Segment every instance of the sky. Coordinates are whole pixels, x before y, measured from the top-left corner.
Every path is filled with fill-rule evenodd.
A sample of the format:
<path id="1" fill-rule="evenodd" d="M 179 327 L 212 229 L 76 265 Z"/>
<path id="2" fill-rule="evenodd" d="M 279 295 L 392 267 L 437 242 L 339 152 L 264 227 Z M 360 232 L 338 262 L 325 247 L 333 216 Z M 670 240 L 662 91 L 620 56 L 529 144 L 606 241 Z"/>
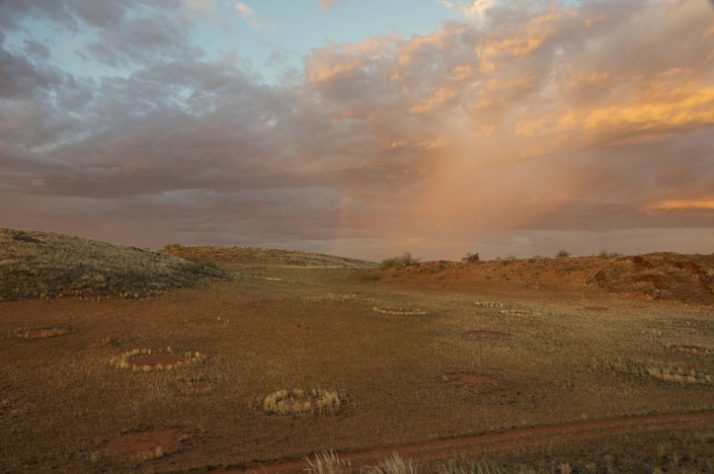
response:
<path id="1" fill-rule="evenodd" d="M 305 250 L 376 260 L 409 251 L 421 259 L 459 259 L 468 252 L 479 252 L 482 257 L 552 255 L 562 248 L 576 255 L 598 254 L 601 250 L 631 254 L 659 251 L 714 253 L 714 3 L 706 0 L 243 0 L 0 0 L 0 226 L 57 232 L 155 249 L 168 244 L 256 246 Z"/>

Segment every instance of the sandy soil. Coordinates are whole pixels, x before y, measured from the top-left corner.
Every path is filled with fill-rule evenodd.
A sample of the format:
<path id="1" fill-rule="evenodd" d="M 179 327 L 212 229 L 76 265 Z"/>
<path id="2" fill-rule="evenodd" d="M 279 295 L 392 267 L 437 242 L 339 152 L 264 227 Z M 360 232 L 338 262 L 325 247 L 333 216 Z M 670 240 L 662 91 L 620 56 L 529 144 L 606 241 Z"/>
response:
<path id="1" fill-rule="evenodd" d="M 398 270 L 230 263 L 233 281 L 214 281 L 204 288 L 175 290 L 156 298 L 137 300 L 111 298 L 98 301 L 71 299 L 0 302 L 0 472 L 199 472 L 302 460 L 303 456 L 332 449 L 346 453 L 391 453 L 395 446 L 426 463 L 463 452 L 508 466 L 526 462 L 553 473 L 561 462 L 585 466 L 616 457 L 623 472 L 633 472 L 628 466 L 689 468 L 698 473 L 714 467 L 714 384 L 708 382 L 714 371 L 714 306 L 609 293 L 587 281 L 610 261 L 594 258 L 527 262 L 493 262 L 481 267 L 436 263 Z M 158 432 L 178 426 L 192 428 L 192 440 L 173 453 L 139 461 L 97 455 L 109 441 L 127 433 Z M 319 387 L 337 390 L 345 402 L 339 412 L 304 416 L 266 415 L 259 403 L 274 391 Z M 170 347 L 177 354 L 189 349 L 206 355 L 205 362 L 173 371 L 136 372 L 116 369 L 108 361 L 136 347 Z M 444 373 L 493 377 L 502 383 L 484 390 L 444 379 Z M 73 332 L 48 338 L 26 339 L 16 337 L 19 329 L 71 327 Z M 419 308 L 425 314 L 405 315 L 375 313 L 374 308 Z M 505 332 L 511 337 L 488 337 Z"/>

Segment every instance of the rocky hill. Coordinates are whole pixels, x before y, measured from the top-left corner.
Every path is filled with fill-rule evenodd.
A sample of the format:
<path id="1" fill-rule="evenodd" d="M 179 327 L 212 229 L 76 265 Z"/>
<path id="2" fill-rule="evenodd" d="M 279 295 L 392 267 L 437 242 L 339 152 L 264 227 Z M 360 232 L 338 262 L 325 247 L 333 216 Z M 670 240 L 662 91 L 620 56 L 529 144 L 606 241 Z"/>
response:
<path id="1" fill-rule="evenodd" d="M 610 291 L 639 294 L 644 295 L 652 299 L 663 299 L 676 300 L 693 303 L 714 304 L 714 255 L 685 255 L 673 253 L 654 253 L 617 259 L 595 274 L 591 280 L 595 284 Z"/>
<path id="2" fill-rule="evenodd" d="M 173 288 L 191 287 L 207 279 L 229 279 L 230 275 L 214 265 L 198 261 L 193 261 L 143 249 L 118 245 L 60 234 L 0 228 L 0 300 L 14 300 L 32 298 L 54 298 L 64 296 L 91 296 L 113 295 L 136 298 L 156 295 Z"/>

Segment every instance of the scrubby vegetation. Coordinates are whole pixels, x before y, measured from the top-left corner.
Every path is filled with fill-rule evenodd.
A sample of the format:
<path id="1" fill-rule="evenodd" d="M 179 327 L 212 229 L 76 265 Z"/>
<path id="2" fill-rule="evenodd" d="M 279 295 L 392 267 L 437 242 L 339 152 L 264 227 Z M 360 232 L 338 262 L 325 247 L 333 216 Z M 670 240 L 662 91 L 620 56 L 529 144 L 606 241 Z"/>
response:
<path id="1" fill-rule="evenodd" d="M 472 253 L 470 252 L 461 260 L 467 263 L 478 263 L 480 260 L 480 256 L 478 252 Z"/>
<path id="2" fill-rule="evenodd" d="M 561 249 L 556 253 L 556 257 L 559 258 L 567 258 L 571 256 L 569 252 L 563 249 Z"/>
<path id="3" fill-rule="evenodd" d="M 0 229 L 0 300 L 14 300 L 30 298 L 55 298 L 65 296 L 93 297 L 110 295 L 137 298 L 157 295 L 171 288 L 191 287 L 206 279 L 230 279 L 229 274 L 208 262 L 196 260 L 192 261 L 138 248 L 117 245 L 60 234 Z"/>
<path id="4" fill-rule="evenodd" d="M 419 263 L 419 259 L 412 257 L 411 252 L 406 252 L 401 256 L 399 256 L 386 259 L 381 262 L 381 266 L 383 269 L 392 268 L 397 268 L 404 267 L 412 265 Z"/>

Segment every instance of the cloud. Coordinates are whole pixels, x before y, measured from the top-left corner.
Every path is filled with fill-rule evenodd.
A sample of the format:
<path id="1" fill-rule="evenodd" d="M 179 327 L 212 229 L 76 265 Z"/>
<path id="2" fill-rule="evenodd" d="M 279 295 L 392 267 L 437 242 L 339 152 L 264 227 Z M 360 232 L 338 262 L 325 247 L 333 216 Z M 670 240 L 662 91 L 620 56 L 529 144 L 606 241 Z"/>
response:
<path id="1" fill-rule="evenodd" d="M 441 0 L 441 3 L 448 8 L 456 10 L 469 17 L 476 18 L 483 18 L 486 14 L 487 11 L 497 5 L 498 0 L 474 0 L 470 3 L 464 3 L 460 1 Z"/>
<path id="2" fill-rule="evenodd" d="M 76 2 L 54 2 L 41 14 L 23 2 L 0 3 L 0 20 L 19 28 L 26 15 L 41 15 L 68 28 L 85 24 L 101 38 L 85 51 L 104 64 L 134 64 L 135 72 L 124 77 L 78 78 L 59 70 L 34 42 L 19 52 L 0 42 L 0 193 L 16 205 L 0 204 L 0 218 L 10 226 L 39 226 L 140 244 L 169 242 L 277 245 L 376 257 L 409 249 L 426 257 L 458 257 L 482 242 L 485 256 L 508 252 L 509 241 L 523 252 L 549 254 L 561 247 L 584 251 L 621 236 L 629 251 L 671 244 L 686 250 L 687 240 L 674 236 L 687 228 L 691 247 L 706 245 L 705 230 L 714 227 L 710 204 L 714 187 L 714 46 L 709 7 L 698 0 L 634 1 L 622 4 L 588 1 L 576 6 L 548 3 L 536 9 L 521 9 L 512 1 L 484 9 L 489 23 L 450 22 L 430 34 L 410 36 L 389 35 L 313 49 L 306 57 L 301 82 L 267 85 L 234 63 L 205 59 L 190 41 L 191 19 L 151 3 L 139 14 L 117 6 L 94 7 Z M 235 4 L 239 14 L 255 17 L 248 4 Z M 574 249 L 566 239 L 577 239 L 583 248 Z"/>
<path id="3" fill-rule="evenodd" d="M 252 28 L 259 28 L 261 24 L 257 16 L 254 11 L 250 6 L 243 2 L 238 1 L 235 5 L 234 8 L 238 11 L 242 19 L 249 24 Z"/>

